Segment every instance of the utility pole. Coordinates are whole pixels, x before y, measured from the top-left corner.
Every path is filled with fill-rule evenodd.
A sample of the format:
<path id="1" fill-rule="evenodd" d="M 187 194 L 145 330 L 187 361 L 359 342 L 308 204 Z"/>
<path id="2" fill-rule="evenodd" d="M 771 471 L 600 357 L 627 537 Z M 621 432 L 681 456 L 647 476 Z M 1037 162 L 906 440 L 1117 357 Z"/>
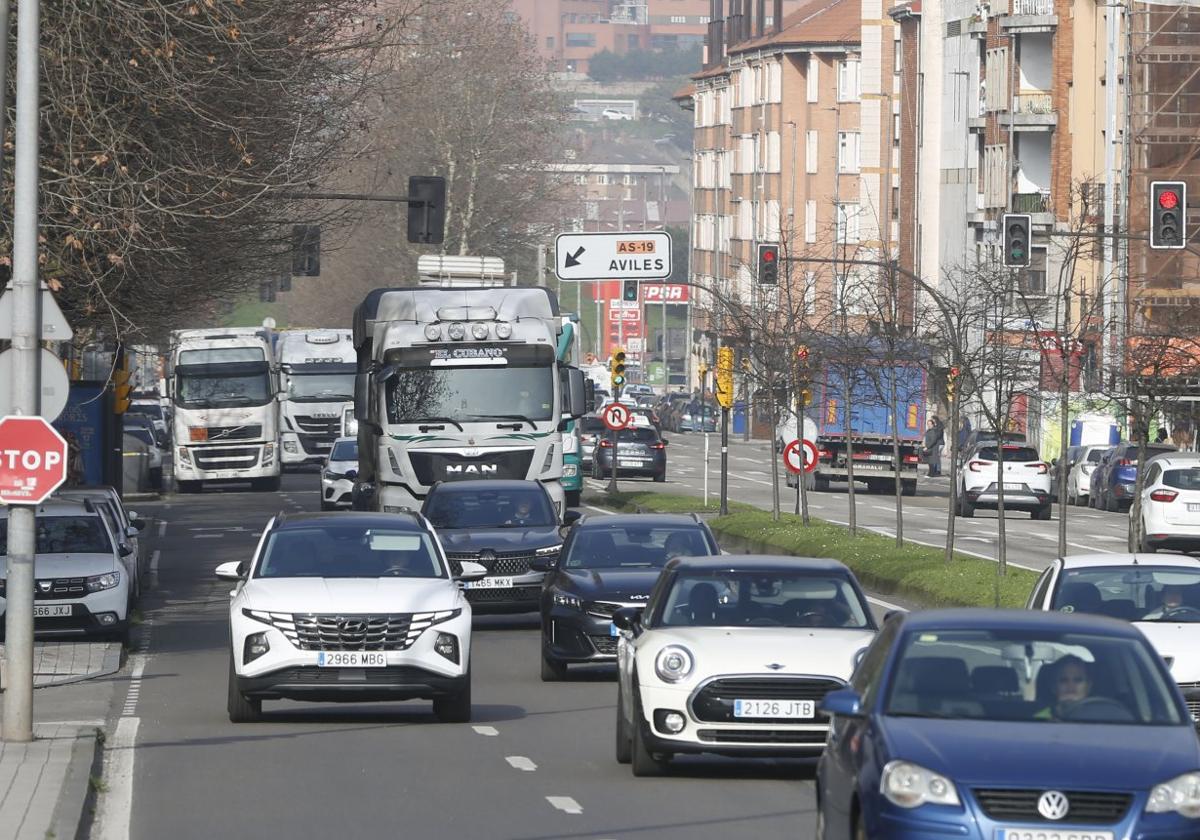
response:
<path id="1" fill-rule="evenodd" d="M 40 413 L 41 314 L 37 256 L 38 214 L 39 24 L 40 0 L 22 0 L 18 7 L 13 237 L 13 305 L 12 346 L 14 350 L 12 407 L 13 414 L 36 415 Z M 34 560 L 36 553 L 36 506 L 14 505 L 10 507 L 7 538 L 6 651 L 8 674 L 3 706 L 3 739 L 8 742 L 32 741 Z M 7 22 L 8 2 L 2 9 Z"/>

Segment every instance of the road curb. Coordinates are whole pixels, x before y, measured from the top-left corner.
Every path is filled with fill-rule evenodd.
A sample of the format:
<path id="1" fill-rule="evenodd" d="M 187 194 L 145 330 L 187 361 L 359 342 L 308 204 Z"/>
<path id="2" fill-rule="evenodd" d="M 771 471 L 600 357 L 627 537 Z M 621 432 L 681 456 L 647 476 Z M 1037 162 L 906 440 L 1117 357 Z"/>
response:
<path id="1" fill-rule="evenodd" d="M 84 838 L 88 836 L 95 811 L 95 800 L 97 793 L 90 781 L 94 778 L 99 779 L 102 773 L 104 740 L 100 728 L 95 728 L 88 730 L 82 730 L 77 734 L 60 794 L 53 815 L 51 836 L 59 838 Z"/>
<path id="2" fill-rule="evenodd" d="M 123 645 L 115 642 L 109 642 L 106 648 L 100 670 L 90 673 L 74 675 L 60 680 L 56 680 L 35 685 L 35 690 L 72 684 L 110 675 L 120 670 L 123 652 Z"/>

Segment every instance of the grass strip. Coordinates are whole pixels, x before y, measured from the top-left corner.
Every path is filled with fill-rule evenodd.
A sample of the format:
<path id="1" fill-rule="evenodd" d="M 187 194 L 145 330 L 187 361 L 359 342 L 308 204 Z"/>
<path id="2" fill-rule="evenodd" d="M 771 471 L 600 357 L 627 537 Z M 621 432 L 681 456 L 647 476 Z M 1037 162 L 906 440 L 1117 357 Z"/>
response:
<path id="1" fill-rule="evenodd" d="M 948 565 L 941 549 L 910 543 L 897 549 L 894 538 L 860 530 L 859 536 L 851 536 L 846 527 L 813 518 L 807 528 L 795 514 L 782 514 L 778 522 L 772 520 L 771 513 L 744 504 L 731 502 L 729 516 L 708 518 L 708 524 L 729 549 L 736 547 L 751 552 L 834 558 L 852 569 L 864 587 L 876 593 L 897 595 L 927 606 L 972 606 L 991 607 L 996 605 L 997 563 L 957 553 Z M 698 498 L 679 495 L 640 492 L 598 495 L 591 498 L 605 506 L 627 511 L 673 513 L 715 513 L 719 506 L 713 502 L 706 507 Z M 1000 607 L 1022 608 L 1038 576 L 1034 572 L 1010 566 L 1005 576 L 998 578 Z"/>

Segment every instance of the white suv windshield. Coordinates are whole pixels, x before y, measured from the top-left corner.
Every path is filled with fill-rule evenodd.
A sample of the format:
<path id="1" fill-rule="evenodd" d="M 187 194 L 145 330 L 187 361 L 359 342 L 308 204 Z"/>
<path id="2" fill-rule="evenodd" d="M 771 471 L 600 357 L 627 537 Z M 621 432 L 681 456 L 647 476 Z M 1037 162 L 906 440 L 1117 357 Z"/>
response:
<path id="1" fill-rule="evenodd" d="M 271 534 L 255 573 L 258 578 L 316 577 L 323 578 L 378 578 L 385 577 L 446 578 L 443 566 L 428 534 L 422 531 L 404 531 L 364 527 L 348 524 L 290 528 Z"/>
<path id="2" fill-rule="evenodd" d="M 36 522 L 37 534 L 36 553 L 41 554 L 80 553 L 111 553 L 113 549 L 108 533 L 98 516 L 78 515 L 63 515 L 59 516 L 38 516 Z M 0 520 L 0 555 L 6 555 L 8 518 Z"/>

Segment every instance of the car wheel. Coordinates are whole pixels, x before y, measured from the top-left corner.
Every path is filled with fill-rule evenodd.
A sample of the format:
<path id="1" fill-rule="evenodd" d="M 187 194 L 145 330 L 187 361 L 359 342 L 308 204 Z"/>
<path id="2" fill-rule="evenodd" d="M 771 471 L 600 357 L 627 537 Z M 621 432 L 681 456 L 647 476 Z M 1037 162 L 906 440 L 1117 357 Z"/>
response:
<path id="1" fill-rule="evenodd" d="M 615 738 L 615 753 L 616 761 L 620 764 L 629 764 L 631 760 L 631 739 L 629 726 L 626 720 L 623 706 L 622 693 L 618 683 L 618 697 L 616 715 Z"/>
<path id="2" fill-rule="evenodd" d="M 917 492 L 917 479 L 902 479 L 902 496 L 915 496 Z"/>
<path id="3" fill-rule="evenodd" d="M 336 509 L 336 505 L 327 502 L 323 500 L 320 503 L 320 511 L 331 511 Z"/>
<path id="4" fill-rule="evenodd" d="M 581 501 L 581 490 L 569 490 L 565 492 L 565 502 L 568 507 L 576 507 L 580 505 Z"/>
<path id="5" fill-rule="evenodd" d="M 260 721 L 262 716 L 261 706 L 262 700 L 247 698 L 237 690 L 236 679 L 236 674 L 231 653 L 229 668 L 227 695 L 227 710 L 229 718 L 232 723 L 250 723 Z"/>
<path id="6" fill-rule="evenodd" d="M 973 518 L 975 513 L 975 506 L 964 495 L 959 497 L 960 498 L 959 507 L 959 515 L 964 518 Z"/>
<path id="7" fill-rule="evenodd" d="M 1031 512 L 1031 519 L 1046 521 L 1051 519 L 1052 507 L 1049 503 Z"/>
<path id="8" fill-rule="evenodd" d="M 281 476 L 275 476 L 266 478 L 252 479 L 251 484 L 252 490 L 256 492 L 276 492 L 280 490 L 281 486 Z"/>
<path id="9" fill-rule="evenodd" d="M 433 703 L 433 711 L 440 721 L 444 723 L 466 723 L 470 721 L 472 713 L 471 688 L 471 679 L 469 670 L 465 686 L 458 693 L 434 698 Z"/>
<path id="10" fill-rule="evenodd" d="M 860 811 L 856 810 L 854 816 L 854 825 L 853 836 L 854 840 L 867 840 L 867 834 L 865 826 L 865 820 Z"/>
<path id="11" fill-rule="evenodd" d="M 644 725 L 635 711 L 635 719 L 631 725 L 632 730 L 631 761 L 633 775 L 637 777 L 652 777 L 664 775 L 670 761 L 669 757 L 655 755 L 649 752 L 643 738 Z"/>
<path id="12" fill-rule="evenodd" d="M 1113 496 L 1106 494 L 1103 501 L 1104 509 L 1110 512 L 1118 512 L 1120 509 L 1120 502 Z"/>
<path id="13" fill-rule="evenodd" d="M 567 666 L 563 663 L 557 661 L 549 657 L 543 651 L 541 659 L 541 680 L 544 682 L 555 682 L 565 680 L 567 673 Z"/>
<path id="14" fill-rule="evenodd" d="M 656 483 L 665 483 L 666 479 L 666 475 L 664 470 L 664 472 L 655 474 L 653 477 L 653 481 Z"/>
<path id="15" fill-rule="evenodd" d="M 828 478 L 816 477 L 814 480 L 814 490 L 820 492 L 828 492 L 830 488 L 830 482 Z"/>

